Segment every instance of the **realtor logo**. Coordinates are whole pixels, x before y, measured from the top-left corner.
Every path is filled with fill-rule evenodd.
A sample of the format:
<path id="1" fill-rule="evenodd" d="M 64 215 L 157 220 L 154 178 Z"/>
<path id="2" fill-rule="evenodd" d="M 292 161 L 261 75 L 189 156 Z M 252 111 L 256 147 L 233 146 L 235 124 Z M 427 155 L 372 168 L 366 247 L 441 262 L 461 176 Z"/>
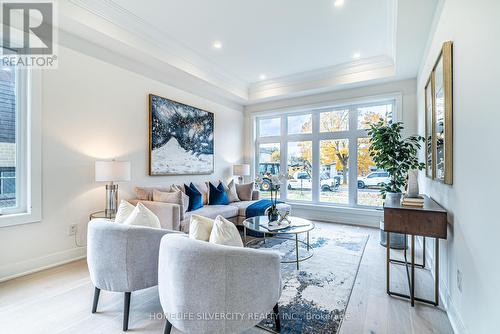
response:
<path id="1" fill-rule="evenodd" d="M 54 3 L 49 1 L 37 2 L 20 2 L 12 0 L 10 1 L 1 1 L 2 15 L 2 28 L 1 63 L 5 66 L 38 67 L 54 67 L 57 57 L 54 53 L 54 37 L 55 33 L 54 24 Z"/>

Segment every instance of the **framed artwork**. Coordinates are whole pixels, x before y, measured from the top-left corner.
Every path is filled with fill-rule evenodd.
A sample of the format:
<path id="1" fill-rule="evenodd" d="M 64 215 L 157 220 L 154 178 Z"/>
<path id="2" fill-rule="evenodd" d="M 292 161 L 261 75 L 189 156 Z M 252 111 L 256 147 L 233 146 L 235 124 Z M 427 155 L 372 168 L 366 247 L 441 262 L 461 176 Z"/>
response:
<path id="1" fill-rule="evenodd" d="M 450 185 L 453 183 L 453 69 L 452 65 L 453 61 L 453 43 L 450 41 L 443 43 L 442 49 L 434 66 L 425 88 L 425 109 L 426 167 L 426 175 L 429 177 Z"/>
<path id="2" fill-rule="evenodd" d="M 214 114 L 210 112 L 191 106 L 167 99 L 150 93 L 149 101 L 149 175 L 160 175 L 212 174 L 214 170 Z"/>

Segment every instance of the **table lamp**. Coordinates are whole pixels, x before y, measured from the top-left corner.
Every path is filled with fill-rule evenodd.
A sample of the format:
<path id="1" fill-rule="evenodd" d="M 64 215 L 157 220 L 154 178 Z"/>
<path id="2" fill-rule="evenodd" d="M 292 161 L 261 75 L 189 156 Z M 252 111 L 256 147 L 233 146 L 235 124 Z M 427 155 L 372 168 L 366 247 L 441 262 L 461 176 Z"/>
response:
<path id="1" fill-rule="evenodd" d="M 236 164 L 234 165 L 233 166 L 233 175 L 238 176 L 238 180 L 240 184 L 243 183 L 243 177 L 245 176 L 249 176 L 250 174 L 250 165 L 248 164 Z"/>
<path id="2" fill-rule="evenodd" d="M 95 182 L 109 182 L 106 185 L 106 198 L 105 215 L 110 216 L 116 213 L 118 202 L 118 185 L 113 182 L 126 181 L 130 181 L 130 161 L 95 161 Z"/>

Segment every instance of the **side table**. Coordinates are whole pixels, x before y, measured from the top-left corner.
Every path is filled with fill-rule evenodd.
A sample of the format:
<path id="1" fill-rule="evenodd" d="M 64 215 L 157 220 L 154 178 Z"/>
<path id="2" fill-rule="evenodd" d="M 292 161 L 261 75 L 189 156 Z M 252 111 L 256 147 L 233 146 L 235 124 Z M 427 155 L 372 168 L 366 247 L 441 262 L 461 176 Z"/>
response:
<path id="1" fill-rule="evenodd" d="M 106 213 L 105 209 L 100 211 L 97 211 L 90 214 L 89 216 L 89 220 L 100 218 L 107 219 L 113 221 L 115 217 L 115 213 Z"/>

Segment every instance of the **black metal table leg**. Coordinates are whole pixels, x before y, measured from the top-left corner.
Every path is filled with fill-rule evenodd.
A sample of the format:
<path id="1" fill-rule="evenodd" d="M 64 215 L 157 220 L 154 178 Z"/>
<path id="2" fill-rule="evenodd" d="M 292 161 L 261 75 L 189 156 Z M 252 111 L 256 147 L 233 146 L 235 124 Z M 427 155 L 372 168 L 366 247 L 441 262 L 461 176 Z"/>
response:
<path id="1" fill-rule="evenodd" d="M 415 301 L 415 237 L 413 234 L 411 237 L 411 289 L 410 293 L 411 299 L 411 305 L 413 308 Z"/>

